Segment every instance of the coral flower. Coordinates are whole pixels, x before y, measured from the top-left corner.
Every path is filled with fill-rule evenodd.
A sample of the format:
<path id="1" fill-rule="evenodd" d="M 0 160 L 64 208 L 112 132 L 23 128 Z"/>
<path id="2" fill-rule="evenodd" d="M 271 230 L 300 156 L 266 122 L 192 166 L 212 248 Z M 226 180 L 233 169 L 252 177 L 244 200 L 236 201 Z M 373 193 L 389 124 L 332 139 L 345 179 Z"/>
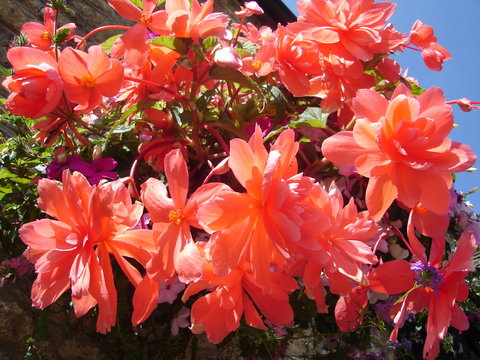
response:
<path id="1" fill-rule="evenodd" d="M 270 267 L 273 263 L 280 267 L 288 256 L 287 248 L 294 247 L 300 242 L 308 242 L 309 237 L 302 237 L 302 229 L 306 223 L 315 222 L 316 229 L 321 228 L 325 225 L 319 212 L 313 207 L 302 203 L 313 183 L 312 179 L 297 174 L 297 165 L 295 157 L 299 144 L 295 142 L 293 130 L 285 130 L 279 137 L 268 153 L 264 146 L 260 127 L 258 127 L 248 143 L 239 139 L 233 139 L 230 144 L 230 151 L 229 165 L 241 185 L 246 188 L 246 194 L 229 191 L 214 197 L 199 208 L 198 219 L 205 229 L 213 233 L 211 238 L 213 269 L 216 275 L 221 276 L 245 261 L 250 262 L 254 279 L 267 291 L 270 284 Z"/>
<path id="2" fill-rule="evenodd" d="M 154 235 L 158 245 L 159 252 L 152 260 L 149 269 L 156 271 L 160 268 L 171 276 L 178 273 L 181 282 L 191 282 L 199 279 L 202 272 L 202 264 L 200 255 L 193 244 L 193 240 L 190 229 L 191 226 L 200 227 L 196 219 L 196 213 L 199 205 L 228 187 L 223 184 L 213 183 L 200 187 L 187 202 L 187 196 L 189 183 L 187 166 L 180 149 L 176 149 L 169 152 L 165 157 L 164 168 L 171 198 L 167 197 L 167 187 L 159 180 L 151 178 L 142 185 L 143 192 L 142 199 L 152 219 Z M 183 254 L 184 249 L 189 254 Z"/>
<path id="3" fill-rule="evenodd" d="M 305 96 L 310 90 L 310 85 L 309 78 L 312 76 L 318 76 L 324 73 L 321 61 L 319 61 L 321 54 L 315 46 L 311 42 L 304 39 L 300 34 L 293 33 L 282 27 L 278 27 L 276 34 L 275 44 L 276 50 L 276 55 L 279 67 L 279 73 L 281 81 L 294 96 Z"/>
<path id="4" fill-rule="evenodd" d="M 307 247 L 299 250 L 305 259 L 296 265 L 304 265 L 303 272 L 303 277 L 308 296 L 316 301 L 319 311 L 325 311 L 323 286 L 321 282 L 321 273 L 325 274 L 329 282 L 329 288 L 332 293 L 345 295 L 349 293 L 353 283 L 361 283 L 363 275 L 362 266 L 366 264 L 375 264 L 377 260 L 372 249 L 367 243 L 378 234 L 380 229 L 370 217 L 368 211 L 358 212 L 353 197 L 345 207 L 341 193 L 333 183 L 328 191 L 319 185 L 315 185 L 309 194 L 309 199 L 321 212 L 328 220 L 328 225 L 322 230 L 315 232 L 315 241 L 319 246 L 315 248 Z"/>
<path id="5" fill-rule="evenodd" d="M 325 55 L 332 53 L 341 57 L 349 59 L 371 60 L 375 52 L 383 52 L 373 47 L 384 42 L 384 37 L 392 35 L 382 29 L 386 24 L 387 19 L 393 14 L 395 4 L 387 1 L 376 3 L 372 0 L 304 0 L 298 2 L 297 6 L 300 13 L 297 23 L 288 24 L 289 29 L 294 32 L 301 32 L 305 38 L 316 42 L 320 45 Z M 383 51 L 387 50 L 388 46 Z"/>
<path id="6" fill-rule="evenodd" d="M 194 38 L 192 39 L 204 38 L 211 36 L 216 36 L 223 39 L 227 37 L 226 27 L 229 21 L 229 17 L 225 14 L 221 13 L 212 13 L 214 0 L 208 0 L 201 6 L 197 0 L 166 0 L 165 7 L 168 17 L 166 24 L 170 31 L 170 35 L 177 37 Z"/>
<path id="7" fill-rule="evenodd" d="M 12 92 L 9 96 L 6 102 L 7 108 L 14 114 L 36 119 L 46 115 L 57 106 L 61 98 L 63 91 L 63 86 L 57 68 L 57 64 L 53 57 L 46 53 L 38 49 L 23 47 L 17 47 L 9 49 L 7 56 L 16 73 L 8 78 L 1 84 Z"/>
<path id="8" fill-rule="evenodd" d="M 71 102 L 79 104 L 75 108 L 75 110 L 83 113 L 87 113 L 102 103 L 102 96 L 111 97 L 115 96 L 120 89 L 123 81 L 123 68 L 121 64 L 118 60 L 109 58 L 100 46 L 93 46 L 88 49 L 88 54 L 70 47 L 66 48 L 61 54 L 59 58 L 59 72 L 64 84 L 66 96 Z"/>
<path id="9" fill-rule="evenodd" d="M 211 292 L 195 301 L 191 312 L 192 332 L 196 334 L 206 332 L 208 339 L 213 343 L 219 343 L 232 331 L 236 330 L 240 325 L 240 321 L 243 314 L 247 325 L 261 329 L 267 329 L 258 311 L 262 313 L 270 323 L 281 326 L 290 325 L 293 320 L 293 311 L 289 303 L 289 294 L 297 288 L 297 283 L 291 276 L 278 272 L 270 272 L 272 286 L 268 293 L 263 292 L 262 286 L 255 281 L 249 270 L 249 263 L 244 263 L 222 277 L 218 277 L 213 274 L 211 261 L 207 260 L 208 256 L 208 245 L 204 247 L 199 246 L 204 262 L 204 269 L 202 279 L 188 286 L 182 298 L 184 302 L 191 296 L 203 290 L 211 290 Z"/>
<path id="10" fill-rule="evenodd" d="M 143 191 L 142 199 L 150 214 L 153 225 L 153 231 L 157 249 L 147 266 L 147 274 L 137 288 L 133 298 L 134 310 L 132 321 L 135 326 L 147 319 L 158 303 L 159 281 L 170 279 L 177 273 L 181 282 L 187 283 L 198 280 L 202 274 L 202 260 L 191 234 L 191 226 L 201 228 L 196 219 L 198 206 L 228 188 L 225 184 L 211 183 L 200 187 L 192 195 L 187 202 L 187 196 L 189 184 L 187 166 L 180 149 L 170 151 L 165 157 L 164 164 L 165 175 L 169 185 L 170 199 L 168 195 L 166 186 L 159 180 L 150 178 L 142 186 Z"/>
<path id="11" fill-rule="evenodd" d="M 143 9 L 141 10 L 129 0 L 108 0 L 108 3 L 123 17 L 137 23 L 118 39 L 116 40 L 114 45 L 111 49 L 112 56 L 119 58 L 124 56 L 127 64 L 136 68 L 142 67 L 146 63 L 148 55 L 147 32 L 149 28 L 158 34 L 167 35 L 167 29 L 165 25 L 168 16 L 165 10 L 154 11 L 158 2 L 157 0 L 143 0 Z"/>
<path id="12" fill-rule="evenodd" d="M 92 187 L 81 173 L 71 174 L 67 169 L 63 174 L 63 184 L 43 178 L 39 183 L 39 207 L 56 220 L 43 219 L 25 224 L 20 229 L 20 237 L 24 243 L 28 245 L 25 255 L 29 261 L 33 263 L 38 276 L 32 287 L 32 300 L 35 307 L 44 308 L 57 300 L 70 287 L 76 316 L 80 317 L 97 304 L 99 308 L 97 323 L 97 331 L 104 333 L 110 330 L 116 321 L 117 300 L 109 254 L 113 254 L 118 263 L 131 282 L 136 286 L 142 280 L 139 271 L 124 258 L 128 257 L 134 259 L 144 266 L 151 256 L 149 252 L 155 250 L 151 230 L 129 230 L 139 221 L 144 207 L 139 203 L 132 203 L 127 188 L 120 182 L 112 182 Z"/>
<path id="13" fill-rule="evenodd" d="M 421 53 L 423 61 L 428 68 L 435 71 L 441 71 L 443 62 L 452 58 L 451 54 L 443 47 L 437 43 L 437 39 L 434 34 L 434 31 L 432 27 L 424 24 L 418 19 L 412 26 L 409 39 L 410 43 L 422 49 Z"/>
<path id="14" fill-rule="evenodd" d="M 405 297 L 401 303 L 392 308 L 391 313 L 394 318 L 395 328 L 391 336 L 391 341 L 396 341 L 399 326 L 403 323 L 407 311 L 421 312 L 424 308 L 428 309 L 428 317 L 426 325 L 427 336 L 424 343 L 423 354 L 424 359 L 431 360 L 437 358 L 440 348 L 439 343 L 445 336 L 450 325 L 461 331 L 467 330 L 469 326 L 467 317 L 457 302 L 467 300 L 469 289 L 468 285 L 464 280 L 469 271 L 473 271 L 474 267 L 471 260 L 476 248 L 475 237 L 465 230 L 458 241 L 456 251 L 446 264 L 441 265 L 441 251 L 434 249 L 438 243 L 433 243 L 429 263 L 426 262 L 425 252 L 415 251 L 418 258 L 424 259 L 410 265 L 411 273 L 415 274 L 416 286 Z M 413 238 L 414 234 L 409 234 L 410 243 L 419 241 Z"/>
<path id="15" fill-rule="evenodd" d="M 322 151 L 325 157 L 340 166 L 350 166 L 354 165 L 359 174 L 370 178 L 366 193 L 367 206 L 375 221 L 380 219 L 396 197 L 402 203 L 411 209 L 419 202 L 424 207 L 440 215 L 447 213 L 450 201 L 449 189 L 452 185 L 452 173 L 466 170 L 474 164 L 476 157 L 468 146 L 453 141 L 447 137 L 453 126 L 452 108 L 446 104 L 442 90 L 438 88 L 431 88 L 418 97 L 414 97 L 404 85 L 399 85 L 395 91 L 390 102 L 373 90 L 360 90 L 353 102 L 353 107 L 357 120 L 353 131 L 342 131 L 325 140 L 322 146 Z"/>
<path id="16" fill-rule="evenodd" d="M 21 31 L 23 33 L 27 36 L 29 43 L 42 50 L 47 51 L 53 46 L 54 31 L 55 18 L 57 11 L 49 7 L 44 7 L 44 24 L 33 22 L 26 23 L 22 26 Z M 63 42 L 71 40 L 74 36 L 76 26 L 72 23 L 69 23 L 57 29 L 57 33 L 68 28 L 69 33 Z"/>

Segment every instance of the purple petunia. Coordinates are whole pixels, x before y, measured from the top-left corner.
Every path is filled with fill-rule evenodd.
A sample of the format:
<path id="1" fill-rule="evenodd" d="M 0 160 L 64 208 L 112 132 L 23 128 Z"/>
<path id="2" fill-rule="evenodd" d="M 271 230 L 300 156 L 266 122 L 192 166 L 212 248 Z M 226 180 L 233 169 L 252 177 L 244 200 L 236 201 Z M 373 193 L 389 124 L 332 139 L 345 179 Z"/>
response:
<path id="1" fill-rule="evenodd" d="M 417 262 L 410 264 L 410 269 L 416 273 L 415 280 L 420 286 L 432 288 L 435 292 L 436 295 L 438 295 L 438 287 L 441 283 L 444 278 L 441 273 L 440 275 L 439 269 L 427 263 L 421 261 L 417 261 Z"/>
<path id="2" fill-rule="evenodd" d="M 114 180 L 118 178 L 118 174 L 112 170 L 119 164 L 112 158 L 100 158 L 95 160 L 91 163 L 82 160 L 79 155 L 72 155 L 67 157 L 64 162 L 54 159 L 51 164 L 47 167 L 46 172 L 49 179 L 61 181 L 63 172 L 66 168 L 72 171 L 77 171 L 81 173 L 87 178 L 91 185 L 96 185 L 103 179 L 107 179 Z"/>

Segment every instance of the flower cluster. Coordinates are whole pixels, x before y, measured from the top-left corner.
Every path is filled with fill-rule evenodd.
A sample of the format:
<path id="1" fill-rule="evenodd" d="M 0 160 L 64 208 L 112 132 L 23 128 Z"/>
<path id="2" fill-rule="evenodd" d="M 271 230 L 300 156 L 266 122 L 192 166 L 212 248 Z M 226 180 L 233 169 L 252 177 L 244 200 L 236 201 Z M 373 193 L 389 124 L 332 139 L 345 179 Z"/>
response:
<path id="1" fill-rule="evenodd" d="M 118 300 L 113 259 L 134 288 L 131 321 L 134 327 L 146 321 L 161 302 L 172 304 L 180 293 L 184 305 L 172 321 L 173 334 L 189 324 L 194 335 L 205 332 L 211 343 L 219 343 L 244 323 L 258 329 L 291 327 L 296 323 L 290 295 L 299 289 L 325 314 L 333 304 L 335 320 L 340 331 L 350 331 L 362 324 L 369 300 L 378 296 L 390 304 L 381 314 L 392 323 L 390 340 L 396 341 L 408 312 L 428 310 L 423 358 L 436 359 L 449 325 L 466 331 L 469 322 L 459 303 L 468 299 L 467 275 L 475 269 L 471 261 L 479 240 L 470 216 L 446 242 L 449 223 L 458 220 L 457 198 L 452 199 L 453 174 L 469 169 L 477 159 L 471 148 L 448 137 L 453 127 L 452 110 L 439 87 L 420 91 L 400 75 L 400 66 L 388 57 L 392 52 L 418 47 L 428 68 L 439 70 L 451 54 L 438 44 L 432 28 L 417 21 L 408 36 L 386 23 L 396 8 L 393 2 L 366 0 L 300 0 L 298 21 L 273 29 L 255 26 L 246 19 L 264 12 L 256 2 L 248 2 L 235 13 L 242 21 L 231 25 L 229 16 L 213 11 L 213 2 L 167 0 L 159 7 L 156 0 L 143 0 L 141 8 L 129 0 L 108 0 L 110 6 L 133 25 L 101 27 L 82 37 L 74 34 L 75 24 L 57 25 L 59 9 L 45 7 L 45 24 L 27 23 L 23 28 L 30 44 L 7 51 L 14 72 L 2 83 L 11 93 L 5 104 L 11 113 L 35 119 L 36 141 L 58 152 L 38 183 L 38 207 L 50 217 L 24 223 L 19 230 L 27 259 L 35 265 L 36 279 L 32 287 L 32 302 L 36 308 L 46 308 L 68 291 L 77 318 L 98 307 L 97 332 L 105 333 L 115 326 Z M 107 28 L 125 31 L 101 45 L 88 45 L 90 35 Z"/>

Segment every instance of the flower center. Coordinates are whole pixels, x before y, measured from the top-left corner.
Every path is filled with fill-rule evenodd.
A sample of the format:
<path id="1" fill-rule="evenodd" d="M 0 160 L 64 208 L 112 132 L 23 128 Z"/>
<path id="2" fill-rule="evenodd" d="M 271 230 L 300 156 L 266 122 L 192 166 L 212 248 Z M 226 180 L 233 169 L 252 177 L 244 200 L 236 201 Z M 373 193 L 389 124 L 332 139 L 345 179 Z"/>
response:
<path id="1" fill-rule="evenodd" d="M 259 60 L 255 60 L 252 64 L 252 67 L 256 70 L 254 71 L 258 71 L 261 67 L 264 64 Z"/>
<path id="2" fill-rule="evenodd" d="M 141 23 L 145 24 L 149 21 L 151 17 L 150 14 L 144 12 L 141 14 L 140 21 Z"/>
<path id="3" fill-rule="evenodd" d="M 87 74 L 82 77 L 80 81 L 80 85 L 83 86 L 90 88 L 94 88 L 96 84 L 96 78 L 89 74 Z"/>
<path id="4" fill-rule="evenodd" d="M 415 280 L 417 284 L 423 287 L 428 287 L 434 290 L 435 294 L 438 295 L 438 287 L 442 282 L 444 278 L 442 274 L 440 274 L 439 269 L 427 263 L 421 262 L 423 261 L 418 261 L 418 262 L 410 264 L 410 269 L 416 273 Z"/>
<path id="5" fill-rule="evenodd" d="M 180 210 L 171 210 L 169 213 L 169 221 L 177 225 L 180 225 L 182 222 L 184 218 L 183 209 L 178 209 Z"/>
<path id="6" fill-rule="evenodd" d="M 48 31 L 44 31 L 40 36 L 40 37 L 42 40 L 46 40 L 46 41 L 51 39 L 50 34 Z"/>

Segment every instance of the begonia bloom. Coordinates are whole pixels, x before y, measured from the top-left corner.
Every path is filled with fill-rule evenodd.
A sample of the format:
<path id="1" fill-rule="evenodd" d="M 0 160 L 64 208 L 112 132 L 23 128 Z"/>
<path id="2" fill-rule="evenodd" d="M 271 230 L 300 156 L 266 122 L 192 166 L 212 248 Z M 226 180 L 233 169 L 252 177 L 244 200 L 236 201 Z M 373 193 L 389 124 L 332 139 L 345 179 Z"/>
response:
<path id="1" fill-rule="evenodd" d="M 410 265 L 410 273 L 415 275 L 417 283 L 415 288 L 406 294 L 400 303 L 394 306 L 390 313 L 394 319 L 395 327 L 389 339 L 396 341 L 398 334 L 398 330 L 405 318 L 407 311 L 419 312 L 426 308 L 428 312 L 428 318 L 426 324 L 427 335 L 423 346 L 423 357 L 427 360 L 433 360 L 438 356 L 440 349 L 440 342 L 445 336 L 450 325 L 461 331 L 468 330 L 469 324 L 466 315 L 457 302 L 467 300 L 469 288 L 464 280 L 470 271 L 475 270 L 471 260 L 476 248 L 475 237 L 465 230 L 458 241 L 456 250 L 452 257 L 443 265 L 438 261 L 441 259 L 433 259 L 431 254 L 428 264 L 424 252 L 418 252 L 416 257 L 425 259 Z M 434 255 L 440 252 L 432 249 Z M 413 240 L 409 234 L 409 241 Z"/>
<path id="2" fill-rule="evenodd" d="M 156 33 L 162 35 L 166 35 L 168 31 L 165 24 L 167 18 L 167 14 L 165 10 L 154 11 L 157 5 L 157 0 L 143 0 L 143 9 L 140 9 L 129 0 L 108 0 L 109 5 L 113 7 L 121 16 L 137 23 L 124 34 L 116 40 L 111 50 L 111 54 L 116 58 L 125 57 L 126 63 L 130 66 L 137 68 L 141 67 L 146 63 L 148 55 L 149 47 L 147 43 L 147 32 L 149 28 Z"/>
<path id="3" fill-rule="evenodd" d="M 371 60 L 375 52 L 381 52 L 377 49 L 373 50 L 373 45 L 382 43 L 382 29 L 393 13 L 395 6 L 392 2 L 384 1 L 376 3 L 372 0 L 302 0 L 296 4 L 300 14 L 297 22 L 289 24 L 288 28 L 295 32 L 299 32 L 307 39 L 320 44 L 325 55 L 332 53 L 338 56 L 349 59 Z M 383 52 L 388 51 L 386 48 Z"/>
<path id="4" fill-rule="evenodd" d="M 248 143 L 240 139 L 233 139 L 230 144 L 230 155 L 228 163 L 239 183 L 246 189 L 246 193 L 227 191 L 213 198 L 199 208 L 198 219 L 207 231 L 213 233 L 211 238 L 213 271 L 216 275 L 221 276 L 245 261 L 250 262 L 254 279 L 268 291 L 270 283 L 270 264 L 281 266 L 288 256 L 288 248 L 298 246 L 298 242 L 309 243 L 308 236 L 302 236 L 305 224 L 312 222 L 318 230 L 325 226 L 324 220 L 315 208 L 303 203 L 313 183 L 312 179 L 297 173 L 297 163 L 295 158 L 299 144 L 294 141 L 294 134 L 292 130 L 283 131 L 268 153 L 264 146 L 260 127 L 258 127 Z"/>
<path id="5" fill-rule="evenodd" d="M 346 295 L 350 292 L 354 283 L 360 284 L 363 277 L 362 266 L 366 264 L 373 264 L 378 261 L 372 249 L 367 243 L 378 234 L 380 229 L 370 217 L 368 211 L 358 212 L 353 198 L 344 206 L 342 194 L 333 184 L 328 191 L 316 183 L 310 192 L 308 200 L 328 219 L 328 225 L 313 234 L 315 241 L 319 246 L 315 249 L 307 247 L 303 248 L 300 243 L 298 251 L 304 256 L 303 278 L 306 288 L 306 293 L 310 298 L 315 299 L 319 311 L 324 311 L 324 304 L 321 277 L 323 273 L 328 280 L 330 292 L 337 294 Z"/>
<path id="6" fill-rule="evenodd" d="M 49 7 L 44 7 L 44 25 L 36 22 L 28 22 L 23 25 L 20 31 L 27 36 L 29 43 L 42 50 L 45 51 L 49 50 L 53 45 L 55 22 L 56 10 Z M 76 27 L 74 23 L 69 23 L 57 28 L 57 33 L 68 28 L 69 33 L 63 42 L 66 42 L 70 40 L 74 37 Z"/>
<path id="7" fill-rule="evenodd" d="M 437 38 L 434 34 L 434 30 L 431 26 L 423 24 L 421 20 L 416 20 L 412 27 L 410 31 L 409 42 L 414 45 L 421 48 L 427 47 L 431 44 L 437 42 Z"/>
<path id="8" fill-rule="evenodd" d="M 48 54 L 38 49 L 23 47 L 13 47 L 7 53 L 7 57 L 15 70 L 15 74 L 6 78 L 2 85 L 12 92 L 8 97 L 6 102 L 6 106 L 13 114 L 36 119 L 46 115 L 57 106 L 62 96 L 63 90 L 63 85 L 57 69 L 57 64 L 54 58 Z"/>
<path id="9" fill-rule="evenodd" d="M 199 280 L 202 275 L 203 268 L 202 259 L 192 237 L 191 226 L 201 228 L 196 218 L 198 206 L 214 196 L 229 188 L 225 185 L 216 183 L 207 184 L 197 189 L 187 201 L 187 196 L 189 184 L 187 167 L 182 152 L 178 149 L 170 151 L 165 157 L 164 164 L 165 173 L 169 188 L 170 197 L 168 197 L 166 186 L 159 180 L 152 178 L 148 179 L 142 186 L 142 199 L 150 214 L 153 225 L 153 234 L 157 248 L 147 264 L 147 273 L 135 292 L 133 300 L 134 310 L 132 321 L 134 325 L 141 323 L 150 315 L 157 305 L 160 288 L 159 283 L 173 278 L 177 274 L 181 282 L 188 283 Z"/>
<path id="10" fill-rule="evenodd" d="M 412 289 L 415 284 L 414 274 L 411 270 L 410 263 L 404 260 L 393 260 L 381 264 L 363 278 L 361 285 L 354 287 L 347 293 L 340 297 L 335 306 L 335 317 L 337 324 L 341 331 L 349 331 L 354 329 L 363 322 L 364 310 L 368 303 L 367 291 L 369 290 L 382 294 L 391 295 L 403 293 Z"/>
<path id="11" fill-rule="evenodd" d="M 421 53 L 423 61 L 428 68 L 435 71 L 441 71 L 443 62 L 447 60 L 451 59 L 451 55 L 445 48 L 438 44 L 433 44 L 423 49 Z"/>
<path id="12" fill-rule="evenodd" d="M 200 6 L 198 0 L 165 0 L 165 9 L 168 15 L 166 26 L 170 31 L 170 35 L 177 37 L 191 38 L 196 40 L 200 38 L 205 38 L 209 36 L 216 36 L 222 39 L 227 37 L 226 27 L 229 21 L 229 17 L 225 14 L 216 12 L 212 14 L 213 8 L 213 0 L 208 0 Z"/>
<path id="13" fill-rule="evenodd" d="M 360 175 L 370 178 L 366 193 L 367 207 L 375 220 L 379 220 L 391 204 L 396 199 L 411 209 L 419 202 L 426 208 L 440 215 L 447 213 L 450 201 L 449 189 L 452 185 L 452 173 L 466 170 L 474 164 L 476 158 L 469 146 L 453 141 L 446 137 L 452 129 L 453 119 L 451 107 L 446 104 L 442 90 L 438 88 L 431 88 L 418 97 L 413 96 L 404 85 L 399 85 L 389 101 L 373 90 L 360 90 L 353 102 L 353 107 L 357 120 L 353 131 L 342 131 L 325 140 L 322 146 L 322 152 L 327 159 L 340 166 L 354 166 Z"/>
<path id="14" fill-rule="evenodd" d="M 115 96 L 120 89 L 123 81 L 123 68 L 120 62 L 115 59 L 110 59 L 100 46 L 91 46 L 88 51 L 88 54 L 70 47 L 66 48 L 59 56 L 59 73 L 64 83 L 65 93 L 68 99 L 72 102 L 78 104 L 75 108 L 75 110 L 83 113 L 87 113 L 102 103 L 102 96 L 111 97 Z"/>
<path id="15" fill-rule="evenodd" d="M 277 30 L 275 40 L 276 56 L 279 69 L 280 79 L 287 89 L 295 96 L 305 96 L 310 90 L 310 76 L 319 76 L 323 74 L 323 70 L 321 60 L 321 54 L 315 46 L 310 41 L 306 41 L 301 35 L 292 33 L 285 28 L 280 26 Z"/>
<path id="16" fill-rule="evenodd" d="M 291 276 L 278 272 L 269 273 L 272 285 L 268 292 L 264 292 L 262 286 L 255 280 L 250 272 L 248 263 L 243 263 L 224 276 L 218 277 L 213 273 L 211 262 L 207 260 L 208 256 L 204 248 L 200 247 L 204 261 L 204 270 L 202 279 L 188 286 L 181 300 L 186 301 L 189 297 L 203 290 L 210 289 L 210 293 L 200 298 L 192 305 L 191 318 L 191 329 L 193 333 L 198 334 L 205 332 L 210 342 L 218 344 L 231 332 L 239 328 L 242 315 L 249 326 L 261 329 L 266 329 L 264 322 L 260 316 L 259 312 L 272 324 L 282 326 L 290 325 L 293 320 L 293 311 L 289 303 L 289 294 L 297 288 L 297 283 Z"/>
<path id="17" fill-rule="evenodd" d="M 128 190 L 121 182 L 104 183 L 98 186 L 91 186 L 83 175 L 77 172 L 72 175 L 67 169 L 63 174 L 63 184 L 47 179 L 42 179 L 39 183 L 39 207 L 54 219 L 43 219 L 28 223 L 22 226 L 19 231 L 21 239 L 28 247 L 24 254 L 30 262 L 34 263 L 38 275 L 32 287 L 32 302 L 35 307 L 44 308 L 56 301 L 66 290 L 71 289 L 75 313 L 78 318 L 98 304 L 99 308 L 97 323 L 97 331 L 104 333 L 110 330 L 116 321 L 117 300 L 109 254 L 113 254 L 121 268 L 135 287 L 141 282 L 141 276 L 138 270 L 124 258 L 128 257 L 134 259 L 144 266 L 151 256 L 150 252 L 155 250 L 151 230 L 130 230 L 139 220 L 144 207 L 139 203 L 132 203 Z"/>
<path id="18" fill-rule="evenodd" d="M 200 255 L 194 246 L 190 228 L 192 226 L 199 227 L 196 215 L 198 206 L 205 201 L 228 187 L 222 184 L 212 183 L 199 188 L 187 202 L 187 196 L 189 183 L 187 166 L 182 153 L 178 148 L 169 152 L 165 157 L 165 174 L 169 187 L 170 199 L 167 195 L 167 187 L 159 180 L 151 178 L 142 185 L 143 192 L 142 199 L 152 219 L 154 234 L 159 251 L 147 268 L 153 272 L 160 268 L 172 277 L 177 272 L 181 281 L 186 283 L 197 280 L 201 277 L 202 265 Z M 187 254 L 181 254 L 185 250 Z"/>

